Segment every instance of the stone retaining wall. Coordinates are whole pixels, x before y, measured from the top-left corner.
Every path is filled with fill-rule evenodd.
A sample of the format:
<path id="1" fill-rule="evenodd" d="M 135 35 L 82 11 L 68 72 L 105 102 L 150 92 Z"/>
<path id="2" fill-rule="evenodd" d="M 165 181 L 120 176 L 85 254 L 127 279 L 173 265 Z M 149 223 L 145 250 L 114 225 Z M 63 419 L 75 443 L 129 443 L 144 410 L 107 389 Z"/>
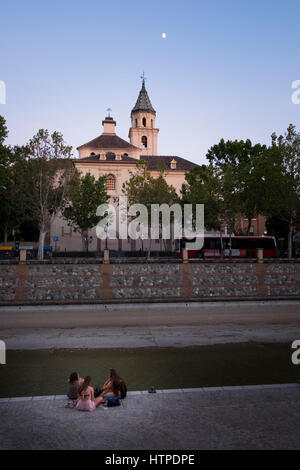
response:
<path id="1" fill-rule="evenodd" d="M 265 278 L 265 282 L 267 286 L 269 296 L 284 295 L 300 295 L 300 264 L 275 264 L 273 265 L 268 265 Z"/>
<path id="2" fill-rule="evenodd" d="M 300 297 L 300 262 L 294 263 L 267 263 L 261 264 L 254 262 L 203 262 L 197 263 L 117 264 L 110 265 L 100 264 L 12 264 L 0 265 L 0 304 L 79 302 L 99 302 L 144 300 L 149 301 L 156 300 L 195 300 L 233 298 L 239 299 L 274 298 L 295 298 Z"/>

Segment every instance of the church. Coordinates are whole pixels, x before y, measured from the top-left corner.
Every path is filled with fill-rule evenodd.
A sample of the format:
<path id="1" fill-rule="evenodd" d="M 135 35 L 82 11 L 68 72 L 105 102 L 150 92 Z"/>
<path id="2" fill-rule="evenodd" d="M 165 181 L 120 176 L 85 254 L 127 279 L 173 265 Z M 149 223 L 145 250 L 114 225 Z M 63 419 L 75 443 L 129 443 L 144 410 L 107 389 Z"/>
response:
<path id="1" fill-rule="evenodd" d="M 112 198 L 122 195 L 122 184 L 130 178 L 130 171 L 134 171 L 137 162 L 141 159 L 147 162 L 148 170 L 153 177 L 158 177 L 161 163 L 165 169 L 164 175 L 166 182 L 174 187 L 179 194 L 187 172 L 197 165 L 179 156 L 164 156 L 158 154 L 158 139 L 159 129 L 155 126 L 156 112 L 152 105 L 145 86 L 145 79 L 142 77 L 142 86 L 135 105 L 131 111 L 131 125 L 128 136 L 129 141 L 123 139 L 116 134 L 116 122 L 109 113 L 102 122 L 103 129 L 102 134 L 90 141 L 78 147 L 79 158 L 73 160 L 75 167 L 84 175 L 89 172 L 97 179 L 105 174 L 108 195 Z M 63 251 L 82 251 L 82 239 L 79 233 L 74 231 L 68 225 L 66 220 L 61 217 L 56 217 L 51 225 L 50 233 L 51 241 L 56 238 L 56 249 Z M 141 249 L 142 240 L 109 240 L 108 248 L 118 250 L 137 250 Z M 105 241 L 97 239 L 95 228 L 89 231 L 89 250 L 103 250 Z M 152 249 L 157 250 L 163 249 L 162 240 L 154 240 Z"/>

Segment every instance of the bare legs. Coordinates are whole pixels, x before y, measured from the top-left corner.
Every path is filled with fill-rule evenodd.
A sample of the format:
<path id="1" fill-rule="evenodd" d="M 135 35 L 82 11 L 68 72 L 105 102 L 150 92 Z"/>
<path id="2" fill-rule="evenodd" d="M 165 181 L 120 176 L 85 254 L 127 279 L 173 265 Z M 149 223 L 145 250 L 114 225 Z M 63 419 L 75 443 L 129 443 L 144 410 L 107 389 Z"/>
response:
<path id="1" fill-rule="evenodd" d="M 94 399 L 95 406 L 98 407 L 101 403 L 105 403 L 105 401 L 101 395 L 100 396 Z"/>

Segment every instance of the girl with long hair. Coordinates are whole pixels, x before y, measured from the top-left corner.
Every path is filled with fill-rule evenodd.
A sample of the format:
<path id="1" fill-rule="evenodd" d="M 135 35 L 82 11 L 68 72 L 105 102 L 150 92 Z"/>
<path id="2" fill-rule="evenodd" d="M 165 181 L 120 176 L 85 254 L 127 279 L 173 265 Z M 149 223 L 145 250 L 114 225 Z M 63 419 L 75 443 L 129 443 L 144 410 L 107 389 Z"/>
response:
<path id="1" fill-rule="evenodd" d="M 104 402 L 103 398 L 100 396 L 97 398 L 94 397 L 94 391 L 93 387 L 90 386 L 91 381 L 91 377 L 90 376 L 86 376 L 81 386 L 79 387 L 78 392 L 78 397 L 76 405 L 76 409 L 82 411 L 93 411 L 97 408 L 96 407 L 100 405 L 100 403 Z"/>
<path id="2" fill-rule="evenodd" d="M 85 380 L 79 376 L 78 372 L 72 372 L 68 380 L 69 386 L 67 395 L 70 400 L 77 400 L 78 396 L 78 390 L 80 386 L 83 382 Z"/>
<path id="3" fill-rule="evenodd" d="M 121 398 L 125 398 L 127 391 L 127 389 L 124 380 L 118 375 L 116 370 L 114 369 L 110 369 L 110 374 L 109 378 L 104 384 L 101 390 L 101 394 L 100 397 L 104 396 L 106 394 L 111 391 L 112 391 L 115 396 Z"/>

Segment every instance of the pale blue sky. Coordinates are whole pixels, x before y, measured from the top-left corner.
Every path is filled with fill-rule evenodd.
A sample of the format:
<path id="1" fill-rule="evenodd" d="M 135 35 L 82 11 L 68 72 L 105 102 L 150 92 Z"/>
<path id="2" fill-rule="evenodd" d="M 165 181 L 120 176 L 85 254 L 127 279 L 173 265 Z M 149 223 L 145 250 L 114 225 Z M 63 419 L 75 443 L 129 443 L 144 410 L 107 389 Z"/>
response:
<path id="1" fill-rule="evenodd" d="M 0 106 L 0 113 L 6 118 L 10 133 L 8 142 L 12 144 L 25 144 L 39 128 L 62 131 L 67 143 L 73 146 L 77 155 L 76 147 L 99 135 L 102 131 L 101 122 L 110 106 L 117 123 L 117 134 L 127 140 L 130 123 L 130 112 L 136 101 L 141 85 L 140 75 L 144 69 L 147 78 L 146 87 L 157 114 L 157 125 L 160 129 L 157 152 L 162 155 L 178 155 L 199 163 L 204 162 L 207 149 L 222 139 L 250 139 L 254 142 L 269 143 L 271 132 L 282 133 L 291 121 L 300 129 L 300 106 L 291 103 L 291 82 L 300 78 L 300 2 L 296 0 L 279 1 L 275 0 L 220 0 L 216 1 L 186 0 L 136 1 L 56 0 L 43 2 L 32 0 L 0 3 L 0 79 L 5 81 L 7 88 L 7 103 Z M 167 35 L 166 39 L 161 38 L 164 31 Z"/>

